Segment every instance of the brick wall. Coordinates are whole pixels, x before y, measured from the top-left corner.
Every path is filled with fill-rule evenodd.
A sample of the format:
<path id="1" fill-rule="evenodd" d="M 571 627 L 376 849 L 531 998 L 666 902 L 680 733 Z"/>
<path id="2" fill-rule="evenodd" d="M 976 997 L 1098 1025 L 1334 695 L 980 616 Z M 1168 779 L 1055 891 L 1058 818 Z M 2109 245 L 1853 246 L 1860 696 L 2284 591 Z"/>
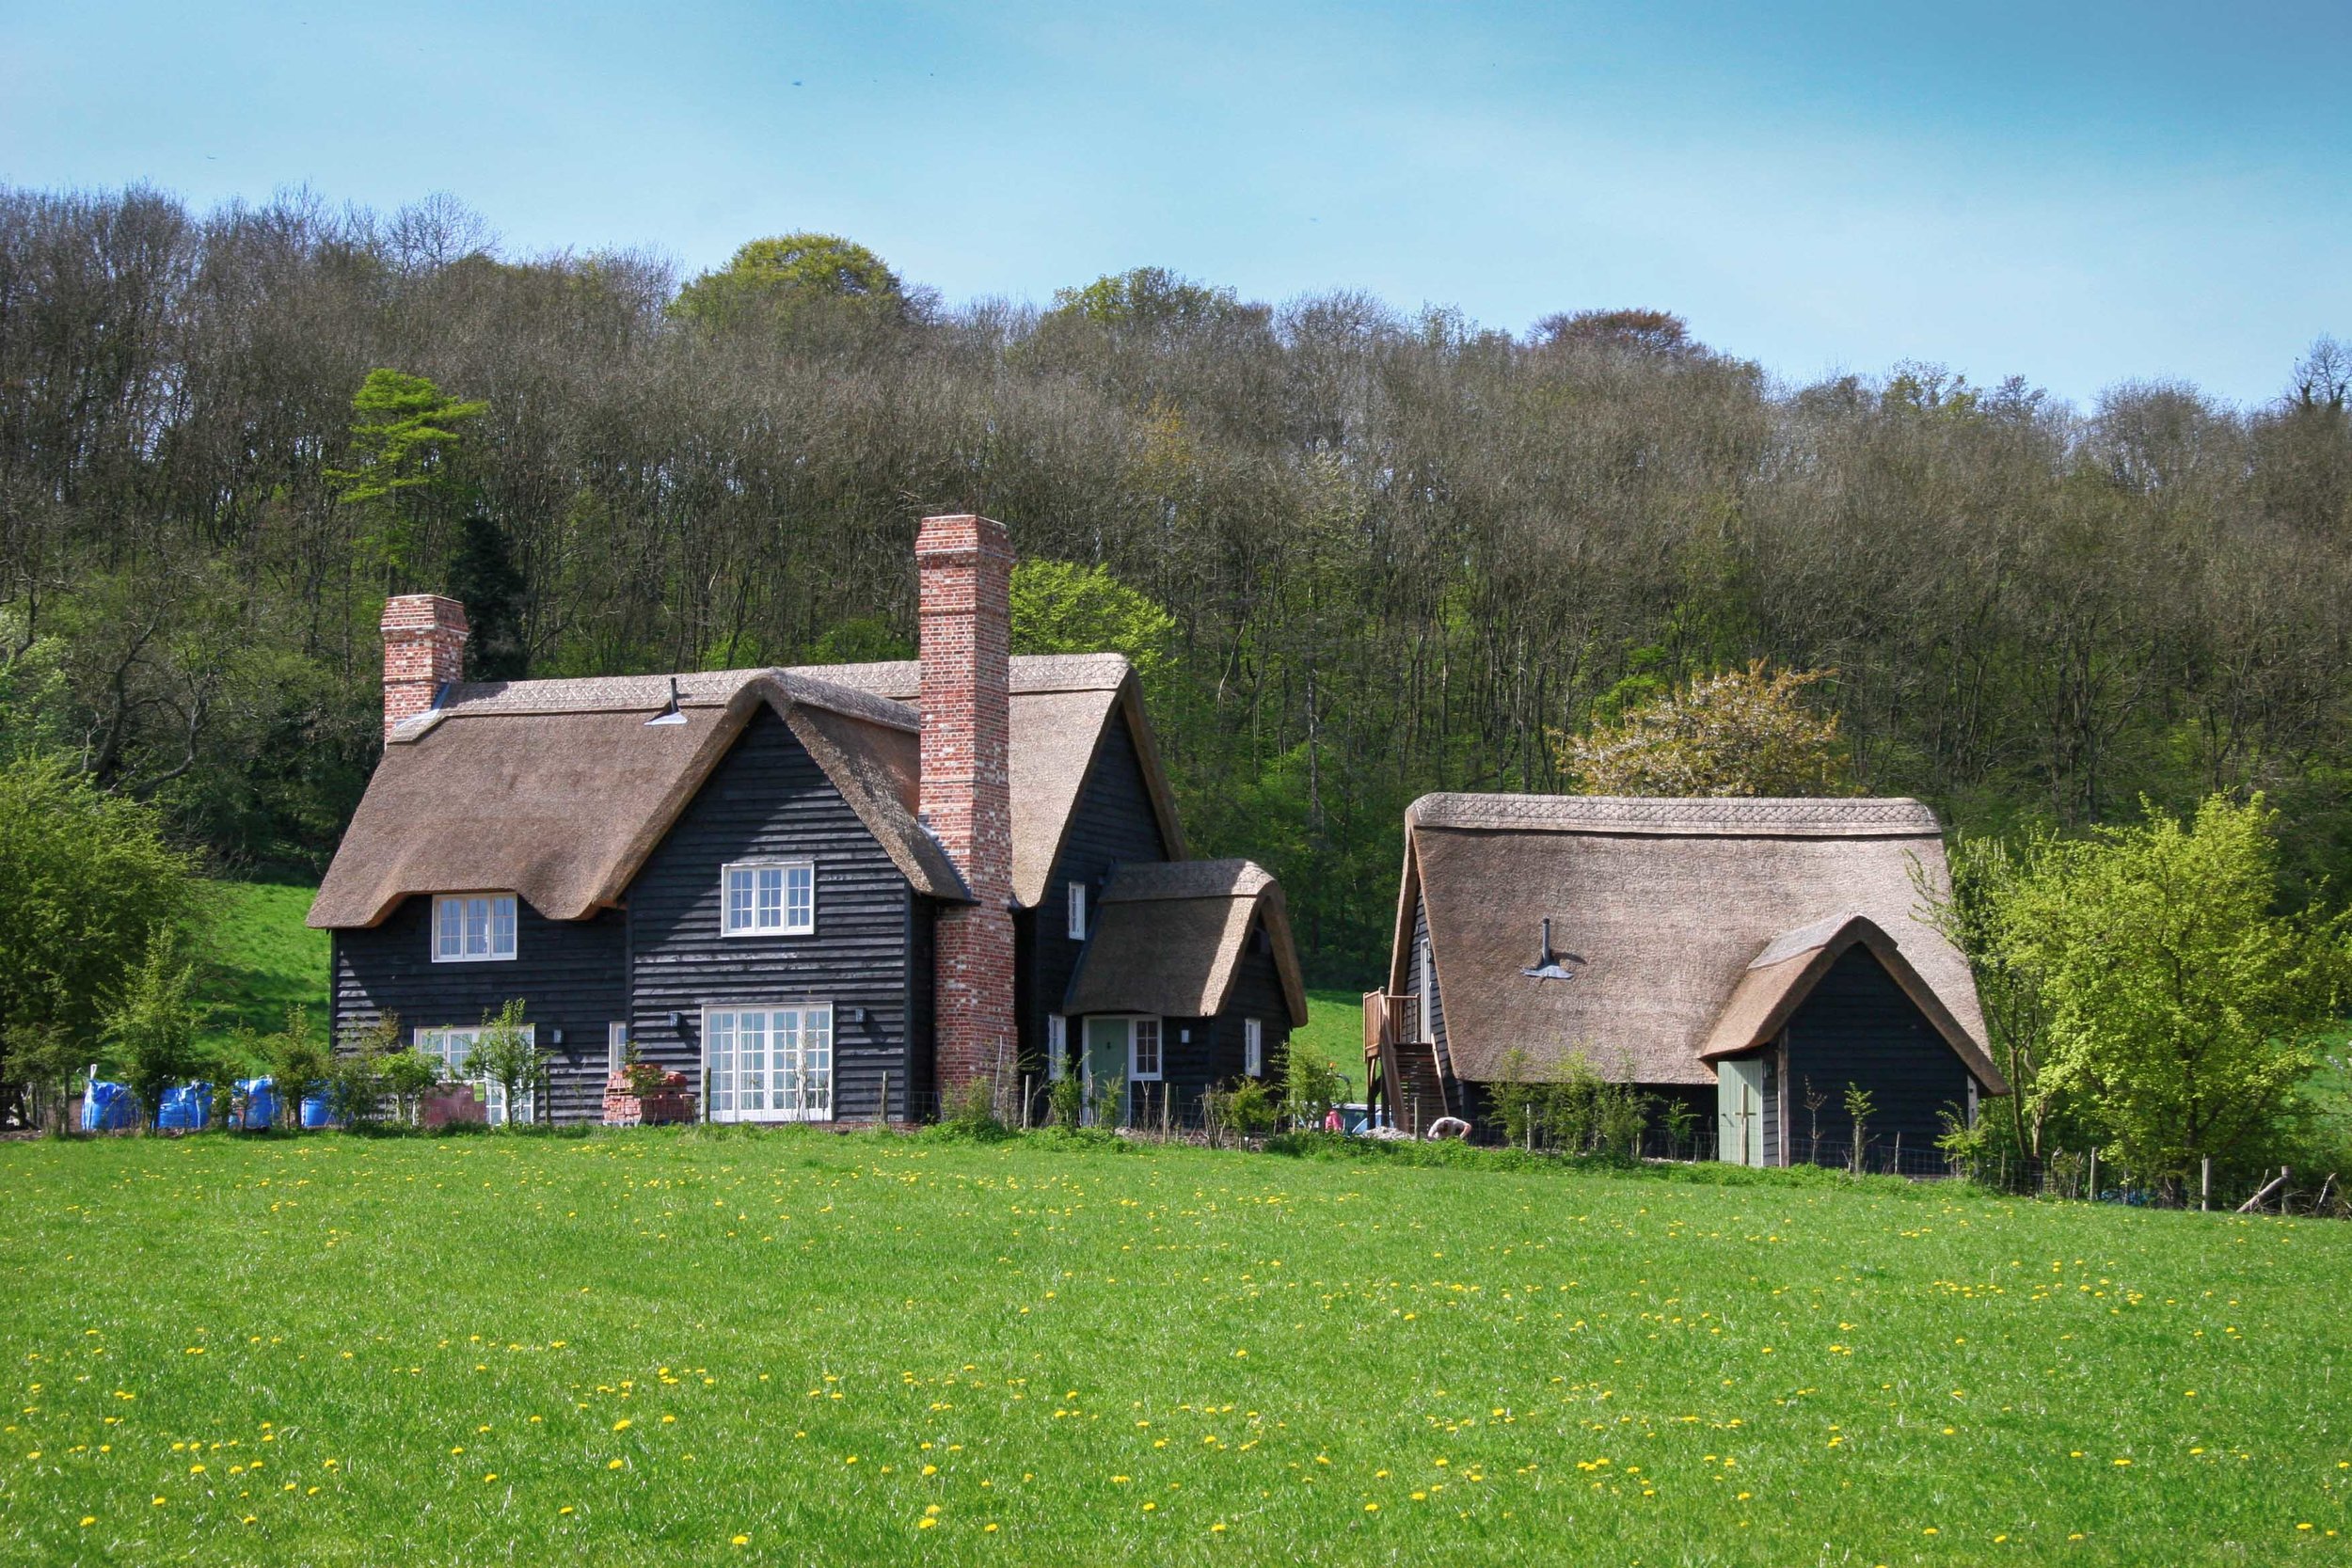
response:
<path id="1" fill-rule="evenodd" d="M 934 957 L 936 1080 L 943 1096 L 1016 1058 L 1009 747 L 1009 579 L 1013 558 L 1004 525 L 992 519 L 961 514 L 923 519 L 915 548 L 919 580 L 921 755 L 920 811 L 966 879 L 977 904 L 943 907 L 937 919 Z"/>
<path id="2" fill-rule="evenodd" d="M 392 596 L 386 601 L 380 623 L 384 650 L 384 721 L 387 738 L 399 721 L 429 710 L 440 687 L 463 679 L 463 650 L 470 630 L 463 605 L 454 600 L 433 594 Z"/>

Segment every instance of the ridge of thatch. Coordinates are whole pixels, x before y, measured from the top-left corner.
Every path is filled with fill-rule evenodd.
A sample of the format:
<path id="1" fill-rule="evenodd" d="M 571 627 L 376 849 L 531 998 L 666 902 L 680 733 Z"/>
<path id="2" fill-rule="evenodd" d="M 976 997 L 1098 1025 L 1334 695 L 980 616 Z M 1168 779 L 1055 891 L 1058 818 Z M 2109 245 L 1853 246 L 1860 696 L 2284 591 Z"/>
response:
<path id="1" fill-rule="evenodd" d="M 1280 884 L 1270 873 L 1246 860 L 1122 864 L 1113 871 L 1099 902 L 1095 925 L 1061 1006 L 1067 1014 L 1125 1012 L 1171 1017 L 1213 1017 L 1225 1011 L 1253 929 L 1263 922 L 1293 1028 L 1307 1022 L 1304 988 Z"/>
<path id="2" fill-rule="evenodd" d="M 1700 1051 L 1700 1059 L 1710 1062 L 1759 1048 L 1774 1038 L 1839 958 L 1856 944 L 1866 948 L 1910 998 L 1988 1094 L 2007 1094 L 2009 1086 L 1987 1053 L 1953 1016 L 1944 1001 L 1913 966 L 1894 939 L 1867 915 L 1850 913 L 1828 917 L 1776 936 L 1747 966 Z"/>
<path id="3" fill-rule="evenodd" d="M 1949 892 L 1940 821 L 1927 805 L 1910 799 L 1662 799 L 1451 795 L 1425 796 L 1409 808 L 1389 990 L 1401 994 L 1412 990 L 1411 951 L 1416 908 L 1425 903 L 1453 1070 L 1468 1081 L 1494 1081 L 1515 1049 L 1542 1069 L 1581 1053 L 1600 1070 L 1634 1083 L 1710 1085 L 1715 1073 L 1702 1053 L 1754 959 L 1773 943 L 1819 924 L 1866 916 L 1905 961 L 1987 1070 L 1981 1013 L 1969 967 L 1940 931 L 1917 916 L 1922 883 L 1930 897 Z M 1533 979 L 1543 917 L 1574 979 Z"/>
<path id="4" fill-rule="evenodd" d="M 549 920 L 577 920 L 613 903 L 753 715 L 765 705 L 780 716 L 918 893 L 964 902 L 971 896 L 943 846 L 915 819 L 916 736 L 892 714 L 866 712 L 867 695 L 771 670 L 698 682 L 691 701 L 680 677 L 681 725 L 647 725 L 645 717 L 668 702 L 668 678 L 660 676 L 659 699 L 621 683 L 516 683 L 572 687 L 570 692 L 460 689 L 430 717 L 403 726 L 380 762 L 310 911 L 309 925 L 326 928 L 373 927 L 408 895 L 510 889 Z"/>
<path id="5" fill-rule="evenodd" d="M 497 749 L 518 758 L 548 745 L 563 755 L 571 735 L 600 734 L 609 787 L 587 780 L 532 792 L 488 762 L 466 765 L 465 777 L 501 780 L 493 793 L 509 801 L 517 843 L 498 853 L 481 849 L 490 832 L 457 832 L 474 809 L 418 791 L 405 830 L 362 802 L 312 911 L 314 926 L 373 925 L 405 895 L 512 887 L 548 918 L 577 918 L 620 896 L 612 870 L 633 872 L 686 802 L 669 799 L 670 782 L 639 775 L 653 756 L 672 757 L 703 710 L 730 710 L 748 689 L 779 694 L 796 732 L 919 892 L 962 899 L 963 881 L 935 840 L 913 819 L 919 792 L 919 661 L 910 659 L 857 664 L 453 684 L 430 711 L 402 722 L 389 737 L 382 769 L 447 727 L 496 721 Z M 1182 830 L 1129 660 L 1115 654 L 1016 656 L 1011 659 L 1009 758 L 1014 896 L 1025 907 L 1041 902 L 1072 818 L 1116 713 L 1124 716 L 1169 855 L 1184 854 Z M 457 833 L 468 880 L 445 887 L 457 849 L 389 841 L 396 831 L 423 839 Z M 690 725 L 655 727 L 656 746 L 638 734 L 644 718 L 666 707 L 674 691 Z M 539 894 L 494 878 L 529 873 Z M 456 765 L 449 749 L 434 747 L 443 777 Z M 563 832 L 577 840 L 567 848 L 542 840 Z M 602 854 L 593 876 L 578 863 Z M 566 789 L 578 798 L 567 807 L 554 801 Z"/>

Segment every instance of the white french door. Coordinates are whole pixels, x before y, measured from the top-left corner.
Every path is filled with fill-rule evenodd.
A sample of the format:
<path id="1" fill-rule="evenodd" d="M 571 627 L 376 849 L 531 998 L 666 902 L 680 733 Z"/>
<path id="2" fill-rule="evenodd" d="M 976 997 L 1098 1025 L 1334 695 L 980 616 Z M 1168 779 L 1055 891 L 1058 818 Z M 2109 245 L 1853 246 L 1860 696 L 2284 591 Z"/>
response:
<path id="1" fill-rule="evenodd" d="M 707 1008 L 704 1017 L 704 1062 L 708 1097 L 708 1119 L 714 1121 L 766 1122 L 825 1121 L 833 1117 L 833 1020 L 831 1004 L 809 1004 L 787 1006 Z"/>

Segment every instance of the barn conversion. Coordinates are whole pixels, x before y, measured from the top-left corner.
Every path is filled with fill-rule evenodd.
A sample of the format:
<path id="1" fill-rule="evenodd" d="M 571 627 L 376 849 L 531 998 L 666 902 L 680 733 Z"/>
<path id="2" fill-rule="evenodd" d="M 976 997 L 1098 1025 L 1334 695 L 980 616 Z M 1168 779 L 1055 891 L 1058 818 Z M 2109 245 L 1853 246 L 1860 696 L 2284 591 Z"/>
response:
<path id="1" fill-rule="evenodd" d="M 1305 1006 L 1279 885 L 1248 861 L 1190 862 L 1133 669 L 1120 655 L 1010 656 L 1009 547 L 1001 523 L 959 515 L 924 519 L 916 543 L 921 642 L 916 660 L 607 678 L 466 683 L 464 607 L 437 595 L 402 595 L 385 606 L 385 752 L 309 916 L 332 934 L 333 1023 L 342 1041 L 390 1021 L 462 1085 L 486 1013 L 516 1000 L 549 1069 L 532 1104 L 508 1107 L 486 1081 L 473 1085 L 489 1118 L 594 1119 L 627 1053 L 685 1076 L 699 1115 L 740 1122 L 919 1118 L 975 1079 L 1035 1086 L 1071 1071 L 1120 1085 L 1111 1116 L 1189 1112 L 1211 1084 L 1277 1072 Z"/>
<path id="2" fill-rule="evenodd" d="M 1985 1049 L 1981 1010 L 1966 960 L 1919 912 L 1948 886 L 1940 822 L 1926 805 L 1904 799 L 1645 799 L 1447 794 L 1423 797 L 1407 810 L 1403 877 L 1387 989 L 1365 997 L 1367 1073 L 1379 1109 L 1394 1125 L 1417 1130 L 1448 1114 L 1482 1122 L 1499 1081 L 1556 1076 L 1579 1055 L 1601 1075 L 1692 1108 L 1723 1159 L 1756 1164 L 1847 1162 L 1852 1138 L 1847 1089 L 1869 1096 L 1862 1157 L 1873 1169 L 1928 1162 L 1949 1116 L 1974 1120 L 1979 1097 L 2008 1092 Z"/>

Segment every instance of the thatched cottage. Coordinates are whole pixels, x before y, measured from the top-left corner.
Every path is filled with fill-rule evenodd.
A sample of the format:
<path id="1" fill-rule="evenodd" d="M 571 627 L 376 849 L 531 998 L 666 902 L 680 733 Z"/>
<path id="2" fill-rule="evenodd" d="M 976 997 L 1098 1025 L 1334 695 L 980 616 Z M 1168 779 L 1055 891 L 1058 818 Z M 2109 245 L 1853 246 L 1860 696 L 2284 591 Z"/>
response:
<path id="1" fill-rule="evenodd" d="M 1903 799 L 1640 799 L 1444 794 L 1421 798 L 1406 812 L 1404 867 L 1388 988 L 1366 998 L 1367 1063 L 1381 1112 L 1398 1127 L 1449 1114 L 1481 1121 L 1499 1080 L 1555 1077 L 1574 1055 L 1610 1078 L 1690 1107 L 1724 1159 L 1756 1164 L 1845 1162 L 1851 1137 L 1844 1099 L 1850 1085 L 1871 1097 L 1864 1153 L 1873 1168 L 1928 1168 L 1947 1114 L 1973 1120 L 1980 1096 L 2008 1092 L 1985 1049 L 1981 1010 L 1966 960 L 1918 911 L 1948 884 L 1940 823 L 1925 804 Z"/>
<path id="2" fill-rule="evenodd" d="M 1305 1005 L 1279 886 L 1248 861 L 1190 862 L 1134 671 L 1120 655 L 1009 657 L 1009 547 L 1001 523 L 961 515 L 925 518 L 915 545 L 921 642 L 916 660 L 613 678 L 464 682 L 465 609 L 435 594 L 396 597 L 385 606 L 385 752 L 309 916 L 332 934 L 332 1007 L 339 1039 L 396 1015 L 402 1037 L 443 1060 L 459 1083 L 485 1013 L 517 998 L 549 1064 L 544 1102 L 508 1108 L 479 1084 L 485 1113 L 577 1121 L 600 1116 L 608 1078 L 628 1051 L 689 1077 L 702 1116 L 727 1121 L 919 1118 L 976 1077 L 1040 1085 L 1069 1071 L 1122 1083 L 1125 1114 L 1186 1113 L 1210 1084 L 1277 1072 Z"/>

